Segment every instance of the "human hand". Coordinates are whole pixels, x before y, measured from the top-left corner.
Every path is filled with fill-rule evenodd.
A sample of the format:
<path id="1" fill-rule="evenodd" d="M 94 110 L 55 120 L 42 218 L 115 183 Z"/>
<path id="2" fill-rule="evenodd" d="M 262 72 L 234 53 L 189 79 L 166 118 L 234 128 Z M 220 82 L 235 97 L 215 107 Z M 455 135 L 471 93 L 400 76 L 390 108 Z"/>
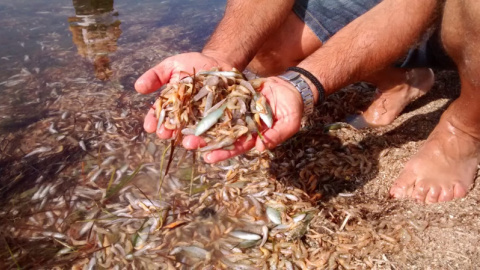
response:
<path id="1" fill-rule="evenodd" d="M 156 91 L 162 86 L 169 82 L 176 82 L 188 75 L 186 72 L 193 72 L 193 70 L 208 70 L 214 67 L 219 67 L 225 70 L 231 70 L 232 66 L 210 53 L 203 53 L 191 52 L 173 56 L 165 59 L 157 65 L 146 72 L 136 81 L 135 86 L 136 91 L 142 94 L 148 94 Z M 157 131 L 157 120 L 153 109 L 150 109 L 145 118 L 144 123 L 144 129 L 149 133 L 155 132 L 160 139 L 168 139 L 172 137 L 175 131 L 167 129 L 162 125 Z M 189 148 L 187 144 L 185 147 Z"/>
<path id="2" fill-rule="evenodd" d="M 243 153 L 249 150 L 255 146 L 260 151 L 274 147 L 291 137 L 300 129 L 301 120 L 303 112 L 303 102 L 300 93 L 289 83 L 277 77 L 270 77 L 265 79 L 261 93 L 265 96 L 272 109 L 274 121 L 273 126 L 268 129 L 264 126 L 261 139 L 260 136 L 253 136 L 251 140 L 246 140 L 245 136 L 236 141 L 232 150 L 215 150 L 205 154 L 203 159 L 208 163 L 215 163 Z M 200 137 L 190 135 L 185 137 L 182 143 L 185 148 L 190 149 L 197 149 L 206 145 L 205 141 Z"/>

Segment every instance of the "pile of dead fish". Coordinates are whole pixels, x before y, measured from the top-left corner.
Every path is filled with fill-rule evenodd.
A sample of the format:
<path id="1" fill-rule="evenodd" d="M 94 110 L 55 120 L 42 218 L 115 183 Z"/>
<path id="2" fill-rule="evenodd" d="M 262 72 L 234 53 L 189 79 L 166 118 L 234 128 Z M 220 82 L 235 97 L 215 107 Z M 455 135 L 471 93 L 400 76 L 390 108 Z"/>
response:
<path id="1" fill-rule="evenodd" d="M 156 101 L 154 107 L 158 130 L 163 124 L 165 128 L 173 130 L 181 130 L 181 135 L 189 135 L 202 136 L 208 145 L 198 150 L 207 151 L 221 148 L 228 149 L 241 136 L 250 136 L 262 129 L 263 124 L 268 127 L 272 127 L 273 121 L 272 110 L 265 97 L 259 92 L 263 82 L 261 78 L 249 81 L 245 80 L 242 74 L 236 70 L 228 71 L 220 71 L 214 69 L 209 71 L 201 71 L 176 83 L 170 83 L 165 87 Z"/>

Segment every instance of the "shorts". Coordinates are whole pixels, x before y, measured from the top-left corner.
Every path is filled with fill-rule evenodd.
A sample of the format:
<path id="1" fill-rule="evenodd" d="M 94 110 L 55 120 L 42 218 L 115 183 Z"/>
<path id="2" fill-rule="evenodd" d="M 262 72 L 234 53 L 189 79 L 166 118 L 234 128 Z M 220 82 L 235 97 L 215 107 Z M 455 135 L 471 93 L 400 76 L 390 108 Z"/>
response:
<path id="1" fill-rule="evenodd" d="M 372 8 L 382 0 L 296 0 L 292 11 L 315 33 L 322 43 L 324 43 L 332 36 L 346 25 Z"/>
<path id="2" fill-rule="evenodd" d="M 457 68 L 453 60 L 449 57 L 444 48 L 441 41 L 439 30 L 432 28 L 425 33 L 422 38 L 418 43 L 411 47 L 408 53 L 404 59 L 397 61 L 396 66 L 403 68 L 412 68 L 427 67 L 435 69 L 446 70 L 453 70 Z"/>
<path id="3" fill-rule="evenodd" d="M 327 42 L 329 38 L 352 21 L 365 13 L 383 0 L 296 0 L 292 10 L 316 35 L 322 43 Z M 439 32 L 433 29 L 424 35 L 421 41 L 411 47 L 406 56 L 395 63 L 396 66 L 404 68 L 427 67 L 443 69 L 451 69 L 455 67 L 453 62 L 446 53 L 441 44 Z"/>

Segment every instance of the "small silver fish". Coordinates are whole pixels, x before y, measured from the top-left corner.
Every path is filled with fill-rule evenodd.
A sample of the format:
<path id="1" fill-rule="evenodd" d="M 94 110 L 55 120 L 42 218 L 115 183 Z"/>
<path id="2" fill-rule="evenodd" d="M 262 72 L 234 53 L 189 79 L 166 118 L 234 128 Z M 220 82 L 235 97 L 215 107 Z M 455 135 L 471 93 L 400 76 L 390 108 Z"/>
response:
<path id="1" fill-rule="evenodd" d="M 206 102 L 203 115 L 204 117 L 208 114 L 207 113 L 211 108 L 213 104 L 214 94 L 213 92 L 209 92 L 206 99 Z"/>
<path id="2" fill-rule="evenodd" d="M 266 209 L 266 213 L 269 220 L 275 224 L 280 225 L 278 224 L 282 224 L 281 215 L 279 211 L 278 210 L 271 207 L 267 207 Z"/>
<path id="3" fill-rule="evenodd" d="M 229 234 L 237 238 L 245 240 L 257 240 L 261 239 L 261 237 L 260 235 L 247 232 L 243 231 L 233 231 Z"/>
<path id="4" fill-rule="evenodd" d="M 216 76 L 231 77 L 235 77 L 240 78 L 244 77 L 240 73 L 232 71 L 200 71 L 202 72 L 198 72 L 197 75 L 203 75 L 201 76 L 210 75 Z"/>
<path id="5" fill-rule="evenodd" d="M 306 213 L 301 213 L 297 215 L 296 214 L 293 218 L 293 221 L 296 223 L 303 220 L 306 216 Z"/>
<path id="6" fill-rule="evenodd" d="M 265 97 L 257 93 L 254 97 L 255 104 L 255 108 L 258 112 L 261 119 L 267 126 L 270 129 L 273 125 L 273 114 L 272 110 Z"/>
<path id="7" fill-rule="evenodd" d="M 195 136 L 199 136 L 216 124 L 223 114 L 226 108 L 225 104 L 218 109 L 212 112 L 202 119 L 198 124 L 195 130 Z"/>
<path id="8" fill-rule="evenodd" d="M 160 129 L 161 125 L 164 121 L 166 113 L 164 109 L 163 108 L 160 112 L 159 117 L 157 124 L 156 130 Z"/>
<path id="9" fill-rule="evenodd" d="M 221 140 L 221 141 L 215 143 L 211 143 L 208 145 L 199 149 L 197 150 L 201 152 L 207 151 L 210 151 L 223 148 L 231 145 L 237 140 L 235 139 L 230 137 L 226 137 L 226 138 Z"/>
<path id="10" fill-rule="evenodd" d="M 195 102 L 201 99 L 205 96 L 210 92 L 209 88 L 206 84 L 205 86 L 203 86 L 193 98 L 193 99 Z"/>

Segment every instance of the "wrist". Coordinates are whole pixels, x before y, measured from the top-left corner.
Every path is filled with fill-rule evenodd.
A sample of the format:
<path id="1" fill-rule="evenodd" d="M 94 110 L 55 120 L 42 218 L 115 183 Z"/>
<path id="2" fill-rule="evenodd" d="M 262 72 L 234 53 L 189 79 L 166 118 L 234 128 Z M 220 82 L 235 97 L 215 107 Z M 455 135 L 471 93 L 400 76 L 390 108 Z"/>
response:
<path id="1" fill-rule="evenodd" d="M 242 64 L 238 61 L 227 54 L 220 51 L 221 50 L 216 50 L 205 48 L 204 48 L 201 53 L 207 56 L 212 58 L 216 61 L 217 61 L 219 66 L 231 68 L 234 67 L 239 70 L 243 70 L 244 68 Z"/>
<path id="2" fill-rule="evenodd" d="M 325 89 L 322 84 L 317 78 L 314 74 L 311 73 L 307 70 L 303 68 L 297 66 L 295 67 L 291 67 L 287 68 L 287 72 L 293 72 L 298 75 L 301 79 L 308 87 L 309 92 L 313 95 L 313 103 L 323 102 L 325 99 Z"/>
<path id="3" fill-rule="evenodd" d="M 310 88 L 311 89 L 315 105 L 316 104 L 317 104 L 319 97 L 319 93 L 317 88 L 313 83 L 311 80 L 304 76 L 305 75 L 300 74 L 301 77 L 303 78 Z"/>
<path id="4" fill-rule="evenodd" d="M 303 111 L 305 116 L 310 115 L 314 110 L 314 103 L 315 101 L 314 97 L 313 92 L 305 79 L 301 75 L 300 73 L 294 70 L 290 70 L 293 68 L 289 68 L 286 72 L 278 76 L 280 78 L 286 82 L 292 85 L 295 90 L 300 94 L 303 105 Z"/>

